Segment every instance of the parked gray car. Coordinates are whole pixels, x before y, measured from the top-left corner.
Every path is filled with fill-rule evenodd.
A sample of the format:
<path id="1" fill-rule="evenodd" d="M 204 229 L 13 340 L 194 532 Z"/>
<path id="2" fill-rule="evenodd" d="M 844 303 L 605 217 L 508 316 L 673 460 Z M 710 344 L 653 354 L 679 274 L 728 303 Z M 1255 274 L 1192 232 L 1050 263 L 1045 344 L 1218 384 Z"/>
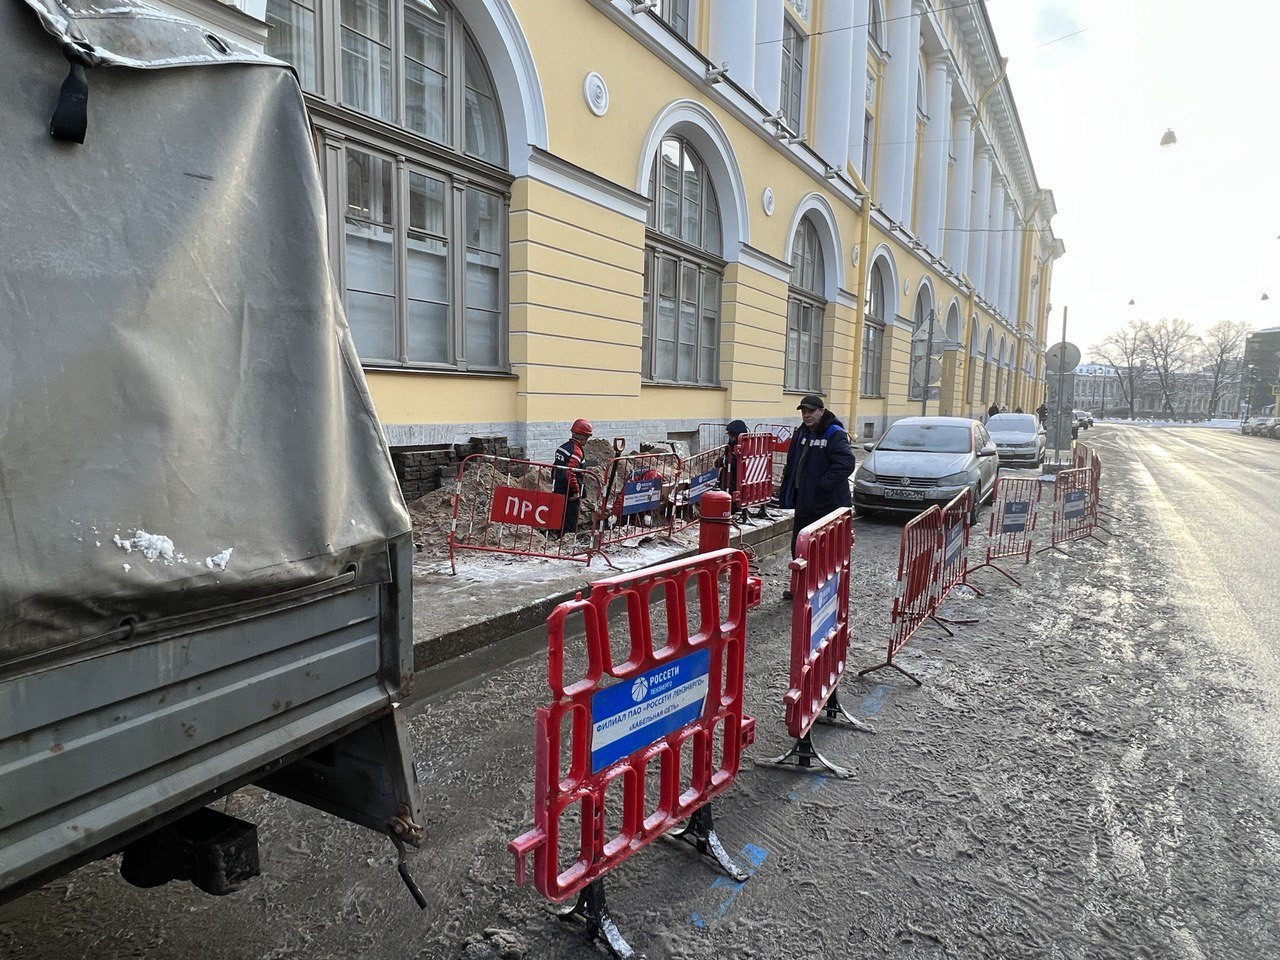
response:
<path id="1" fill-rule="evenodd" d="M 863 515 L 880 511 L 919 513 L 934 504 L 943 506 L 967 487 L 974 494 L 972 516 L 976 519 L 979 507 L 993 494 L 1000 460 L 997 446 L 982 423 L 967 418 L 931 416 L 903 418 L 893 423 L 879 441 L 863 445 L 868 455 L 854 474 L 854 504 Z"/>
<path id="2" fill-rule="evenodd" d="M 1033 414 L 999 414 L 987 420 L 986 429 L 997 446 L 1001 466 L 1024 465 L 1038 467 L 1043 463 L 1047 444 L 1045 431 Z"/>

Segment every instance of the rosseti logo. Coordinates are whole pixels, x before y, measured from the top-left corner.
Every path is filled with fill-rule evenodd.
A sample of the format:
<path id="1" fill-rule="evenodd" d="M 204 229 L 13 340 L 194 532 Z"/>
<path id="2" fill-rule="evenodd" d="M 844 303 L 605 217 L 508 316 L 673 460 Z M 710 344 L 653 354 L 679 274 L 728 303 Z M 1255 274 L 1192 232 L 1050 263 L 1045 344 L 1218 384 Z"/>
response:
<path id="1" fill-rule="evenodd" d="M 633 683 L 631 689 L 631 698 L 637 703 L 643 701 L 648 691 L 648 684 L 644 677 L 639 677 Z"/>

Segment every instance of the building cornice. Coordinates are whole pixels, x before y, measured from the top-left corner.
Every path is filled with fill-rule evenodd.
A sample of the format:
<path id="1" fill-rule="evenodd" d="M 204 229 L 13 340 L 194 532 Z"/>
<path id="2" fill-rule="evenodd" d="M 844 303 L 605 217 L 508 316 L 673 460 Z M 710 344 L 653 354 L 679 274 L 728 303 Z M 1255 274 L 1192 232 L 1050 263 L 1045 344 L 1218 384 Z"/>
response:
<path id="1" fill-rule="evenodd" d="M 531 179 L 552 186 L 633 220 L 643 222 L 647 220 L 650 202 L 647 198 L 547 151 L 534 147 L 530 157 L 528 175 Z"/>

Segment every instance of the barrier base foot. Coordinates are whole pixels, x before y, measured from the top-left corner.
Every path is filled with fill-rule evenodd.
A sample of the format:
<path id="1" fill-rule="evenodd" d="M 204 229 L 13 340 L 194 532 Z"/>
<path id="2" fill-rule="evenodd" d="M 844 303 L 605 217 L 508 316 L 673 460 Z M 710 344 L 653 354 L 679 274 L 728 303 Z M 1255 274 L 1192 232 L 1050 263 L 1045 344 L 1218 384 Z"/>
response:
<path id="1" fill-rule="evenodd" d="M 994 570 L 999 573 L 1011 582 L 1018 587 L 1022 586 L 1021 582 L 998 565 L 989 561 L 987 561 L 972 568 L 968 572 L 971 574 L 982 568 L 989 568 Z"/>
<path id="2" fill-rule="evenodd" d="M 729 877 L 738 882 L 745 882 L 751 874 L 731 858 L 725 849 L 716 831 L 713 816 L 709 804 L 705 804 L 692 815 L 686 825 L 679 830 L 670 832 L 672 837 L 686 841 L 695 847 L 699 853 L 712 858 Z"/>
<path id="3" fill-rule="evenodd" d="M 834 726 L 849 727 L 856 730 L 874 735 L 876 731 L 869 725 L 849 713 L 840 702 L 838 692 L 836 688 L 832 693 L 821 714 L 816 718 L 816 722 Z"/>
<path id="4" fill-rule="evenodd" d="M 790 766 L 789 760 L 794 756 L 796 766 L 804 770 L 816 772 L 820 769 L 825 769 L 833 776 L 843 779 L 853 778 L 854 771 L 836 764 L 825 757 L 812 742 L 811 732 L 807 732 L 804 736 L 795 742 L 787 753 L 765 761 L 766 763 L 776 766 Z M 820 766 L 815 768 L 814 761 Z"/>
<path id="5" fill-rule="evenodd" d="M 1070 555 L 1067 550 L 1056 544 L 1055 544 L 1041 548 L 1036 551 L 1037 554 L 1052 550 L 1069 557 Z"/>
<path id="6" fill-rule="evenodd" d="M 620 932 L 609 911 L 601 878 L 597 879 L 582 890 L 574 906 L 566 909 L 553 909 L 553 913 L 563 922 L 581 922 L 586 926 L 589 936 L 603 944 L 610 956 L 624 960 L 633 960 L 638 956 Z"/>
<path id="7" fill-rule="evenodd" d="M 922 686 L 922 681 L 915 675 L 901 667 L 895 662 L 890 659 L 880 664 L 858 671 L 858 676 L 864 676 L 882 669 L 891 668 L 897 671 L 909 679 L 917 686 Z"/>
<path id="8" fill-rule="evenodd" d="M 931 615 L 930 618 L 933 622 L 947 632 L 948 636 L 954 636 L 954 633 L 947 628 L 946 624 L 957 625 L 972 625 L 981 622 L 975 618 L 951 618 L 946 616 L 936 615 Z"/>

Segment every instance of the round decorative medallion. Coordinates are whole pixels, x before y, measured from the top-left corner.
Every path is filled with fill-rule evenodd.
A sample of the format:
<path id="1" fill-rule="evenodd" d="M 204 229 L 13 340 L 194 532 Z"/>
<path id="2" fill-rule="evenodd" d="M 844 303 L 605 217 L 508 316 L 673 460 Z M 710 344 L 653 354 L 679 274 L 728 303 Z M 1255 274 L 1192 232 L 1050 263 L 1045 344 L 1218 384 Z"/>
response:
<path id="1" fill-rule="evenodd" d="M 910 289 L 910 280 L 904 278 L 903 291 L 904 295 L 908 294 Z"/>
<path id="2" fill-rule="evenodd" d="M 593 71 L 588 73 L 584 81 L 584 96 L 589 109 L 596 116 L 602 116 L 608 111 L 610 100 L 608 88 L 603 78 L 598 72 Z"/>
<path id="3" fill-rule="evenodd" d="M 775 211 L 775 199 L 774 194 L 771 188 L 766 187 L 762 195 L 762 204 L 764 211 L 768 216 L 772 216 Z"/>
<path id="4" fill-rule="evenodd" d="M 851 256 L 852 265 L 857 267 L 860 256 L 860 248 L 856 245 L 852 247 Z"/>

